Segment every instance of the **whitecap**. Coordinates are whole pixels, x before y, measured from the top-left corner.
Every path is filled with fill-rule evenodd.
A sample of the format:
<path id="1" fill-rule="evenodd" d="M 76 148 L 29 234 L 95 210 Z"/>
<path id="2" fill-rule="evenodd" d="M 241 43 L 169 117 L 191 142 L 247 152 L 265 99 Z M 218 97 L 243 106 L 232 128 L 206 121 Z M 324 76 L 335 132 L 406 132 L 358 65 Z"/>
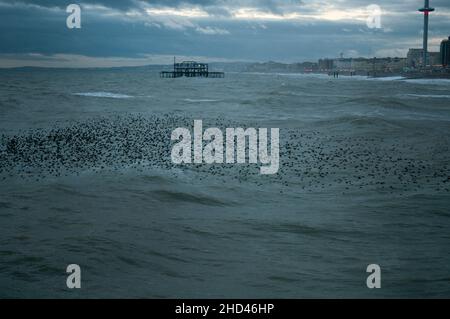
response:
<path id="1" fill-rule="evenodd" d="M 394 81 L 405 80 L 405 77 L 401 76 L 391 76 L 387 77 L 367 77 L 368 80 L 381 81 Z"/>
<path id="2" fill-rule="evenodd" d="M 127 95 L 108 92 L 86 92 L 84 93 L 74 93 L 74 95 L 80 96 L 91 97 L 106 98 L 123 99 L 132 98 L 132 96 Z"/>
<path id="3" fill-rule="evenodd" d="M 450 79 L 406 79 L 405 82 L 407 82 L 417 84 L 440 85 L 446 85 L 450 84 Z"/>
<path id="4" fill-rule="evenodd" d="M 435 98 L 450 99 L 450 95 L 446 95 L 430 94 L 405 94 L 400 96 L 404 96 L 411 97 L 422 98 Z"/>

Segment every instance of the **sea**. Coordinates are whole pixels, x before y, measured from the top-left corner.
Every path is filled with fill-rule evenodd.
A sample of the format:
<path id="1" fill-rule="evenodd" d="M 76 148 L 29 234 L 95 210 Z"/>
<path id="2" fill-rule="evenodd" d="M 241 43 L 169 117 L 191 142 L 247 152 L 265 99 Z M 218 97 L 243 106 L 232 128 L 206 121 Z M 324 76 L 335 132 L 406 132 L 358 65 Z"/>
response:
<path id="1" fill-rule="evenodd" d="M 228 72 L 224 79 L 192 78 L 163 79 L 153 70 L 144 67 L 116 69 L 22 69 L 0 70 L 0 298 L 417 298 L 450 298 L 450 80 L 348 77 L 335 78 L 318 74 L 268 74 Z M 171 160 L 171 132 L 178 127 L 192 128 L 194 120 L 202 120 L 204 127 L 280 128 L 280 168 L 276 175 L 261 175 L 257 164 L 174 164 Z M 81 270 L 81 289 L 69 289 L 66 284 L 69 264 L 78 264 Z M 368 289 L 368 265 L 379 264 L 381 288 Z"/>

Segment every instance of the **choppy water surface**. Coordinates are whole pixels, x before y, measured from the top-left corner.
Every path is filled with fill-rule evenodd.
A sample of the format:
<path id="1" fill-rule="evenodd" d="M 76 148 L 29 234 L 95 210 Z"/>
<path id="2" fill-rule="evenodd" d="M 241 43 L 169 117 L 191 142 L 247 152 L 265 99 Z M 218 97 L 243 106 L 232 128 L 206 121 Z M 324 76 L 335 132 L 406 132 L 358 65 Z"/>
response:
<path id="1" fill-rule="evenodd" d="M 450 82 L 443 80 L 421 80 L 342 78 L 338 80 L 318 75 L 274 75 L 229 73 L 225 79 L 162 79 L 145 69 L 121 70 L 0 70 L 0 297 L 418 297 L 450 297 Z M 174 166 L 170 160 L 170 132 L 177 127 L 191 127 L 194 119 L 202 119 L 205 127 L 280 127 L 280 172 L 274 176 L 261 176 L 255 165 L 220 165 Z M 65 286 L 65 267 L 73 262 L 82 267 L 82 290 L 70 291 Z M 366 289 L 366 266 L 374 262 L 382 267 L 382 290 Z"/>

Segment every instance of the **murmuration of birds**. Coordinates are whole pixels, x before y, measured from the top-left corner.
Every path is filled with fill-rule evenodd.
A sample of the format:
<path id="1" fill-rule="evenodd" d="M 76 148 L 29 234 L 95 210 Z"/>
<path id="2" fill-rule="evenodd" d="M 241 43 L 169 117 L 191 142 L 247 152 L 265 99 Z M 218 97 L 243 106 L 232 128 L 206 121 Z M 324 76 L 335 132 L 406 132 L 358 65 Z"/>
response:
<path id="1" fill-rule="evenodd" d="M 375 137 L 340 135 L 330 135 L 325 132 L 294 128 L 280 129 L 280 168 L 276 175 L 261 175 L 257 167 L 247 164 L 233 165 L 225 164 L 194 164 L 186 166 L 174 164 L 171 159 L 171 151 L 174 143 L 171 139 L 172 129 L 179 127 L 192 127 L 193 119 L 188 116 L 169 114 L 149 116 L 130 114 L 55 125 L 50 128 L 24 131 L 11 135 L 0 135 L 0 179 L 5 181 L 12 178 L 39 181 L 51 178 L 80 175 L 87 171 L 96 174 L 111 172 L 118 175 L 126 174 L 131 169 L 143 172 L 156 168 L 176 177 L 180 169 L 197 174 L 199 180 L 211 178 L 227 181 L 231 179 L 246 183 L 278 185 L 280 192 L 291 190 L 310 192 L 333 190 L 338 189 L 343 192 L 377 190 L 381 192 L 450 192 L 450 162 L 448 158 L 450 142 L 446 139 L 420 147 L 407 140 L 398 141 Z M 205 121 L 210 127 L 246 127 L 225 119 L 218 118 Z M 427 154 L 433 154 L 433 161 L 427 160 Z"/>

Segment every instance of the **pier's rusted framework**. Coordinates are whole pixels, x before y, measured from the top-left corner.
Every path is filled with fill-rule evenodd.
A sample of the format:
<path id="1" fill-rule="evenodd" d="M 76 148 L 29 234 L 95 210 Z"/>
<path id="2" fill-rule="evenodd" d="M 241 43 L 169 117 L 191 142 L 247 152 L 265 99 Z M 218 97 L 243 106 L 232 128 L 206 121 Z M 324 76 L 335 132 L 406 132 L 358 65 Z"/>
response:
<path id="1" fill-rule="evenodd" d="M 200 63 L 193 61 L 186 61 L 176 64 L 174 60 L 173 71 L 164 71 L 160 72 L 160 78 L 177 78 L 185 76 L 186 77 L 203 77 L 218 78 L 222 78 L 226 75 L 222 72 L 210 72 L 208 64 L 204 63 Z"/>

